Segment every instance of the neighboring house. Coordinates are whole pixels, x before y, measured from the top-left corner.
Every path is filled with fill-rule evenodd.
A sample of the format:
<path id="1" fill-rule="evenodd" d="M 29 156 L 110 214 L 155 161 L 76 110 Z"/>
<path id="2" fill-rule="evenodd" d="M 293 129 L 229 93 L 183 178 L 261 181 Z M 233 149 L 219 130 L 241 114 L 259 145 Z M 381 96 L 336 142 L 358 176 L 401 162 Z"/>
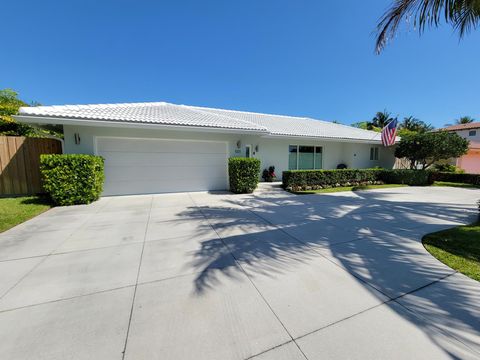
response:
<path id="1" fill-rule="evenodd" d="M 439 130 L 442 130 L 456 132 L 460 136 L 470 141 L 469 149 L 467 154 L 459 158 L 454 160 L 454 164 L 468 173 L 480 173 L 480 122 L 475 122 L 473 123 L 453 125 Z"/>
<path id="2" fill-rule="evenodd" d="M 25 123 L 42 124 L 62 124 L 64 128 L 65 153 L 97 154 L 105 158 L 105 177 L 104 195 L 214 190 L 228 189 L 227 157 L 254 157 L 261 160 L 262 169 L 275 165 L 277 176 L 281 176 L 282 171 L 290 169 L 334 169 L 341 163 L 351 168 L 392 167 L 395 161 L 392 148 L 384 148 L 381 144 L 380 134 L 344 125 L 302 117 L 295 117 L 196 107 L 159 102 L 151 103 L 46 106 L 21 108 L 17 119 Z"/>

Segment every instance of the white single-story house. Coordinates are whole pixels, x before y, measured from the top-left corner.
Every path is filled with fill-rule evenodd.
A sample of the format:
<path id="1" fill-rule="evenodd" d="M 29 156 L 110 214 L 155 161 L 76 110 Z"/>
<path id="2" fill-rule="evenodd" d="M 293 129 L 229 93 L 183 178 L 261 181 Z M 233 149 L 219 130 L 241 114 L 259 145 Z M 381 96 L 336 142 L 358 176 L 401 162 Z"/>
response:
<path id="1" fill-rule="evenodd" d="M 229 157 L 254 157 L 260 159 L 262 169 L 275 165 L 277 177 L 281 177 L 282 171 L 292 169 L 335 169 L 340 164 L 344 164 L 349 168 L 393 167 L 395 160 L 392 148 L 384 148 L 378 133 L 335 123 L 307 118 L 188 106 L 161 102 L 149 103 L 45 106 L 21 108 L 16 120 L 32 124 L 62 124 L 64 129 L 64 152 L 72 154 L 93 154 L 102 156 L 105 160 L 105 177 L 104 195 L 136 194 L 191 191 L 220 190 L 228 188 L 228 175 L 227 162 Z"/>

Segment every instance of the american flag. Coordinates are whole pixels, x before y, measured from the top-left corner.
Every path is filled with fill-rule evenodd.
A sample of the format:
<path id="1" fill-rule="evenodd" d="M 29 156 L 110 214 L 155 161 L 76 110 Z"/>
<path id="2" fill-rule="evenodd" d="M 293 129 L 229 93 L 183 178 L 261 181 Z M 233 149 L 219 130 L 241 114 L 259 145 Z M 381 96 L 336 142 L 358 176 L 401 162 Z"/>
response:
<path id="1" fill-rule="evenodd" d="M 381 132 L 381 136 L 382 144 L 386 147 L 391 146 L 395 144 L 397 129 L 398 119 L 394 119 L 388 123 L 382 130 Z"/>

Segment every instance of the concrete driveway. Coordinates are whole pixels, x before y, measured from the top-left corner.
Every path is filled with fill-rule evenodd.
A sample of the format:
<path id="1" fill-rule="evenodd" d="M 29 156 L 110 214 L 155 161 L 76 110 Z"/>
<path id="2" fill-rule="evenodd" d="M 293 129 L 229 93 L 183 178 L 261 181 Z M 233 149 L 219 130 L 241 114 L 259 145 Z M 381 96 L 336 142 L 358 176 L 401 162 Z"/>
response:
<path id="1" fill-rule="evenodd" d="M 276 189 L 264 187 L 254 195 L 242 195 L 197 193 L 103 198 L 92 205 L 57 208 L 0 235 L 0 359 L 21 359 L 251 359 L 405 359 L 480 358 L 480 284 L 444 266 L 425 251 L 420 240 L 422 234 L 473 221 L 476 217 L 475 201 L 480 198 L 480 190 L 445 188 L 400 188 L 330 195 L 295 196 Z"/>

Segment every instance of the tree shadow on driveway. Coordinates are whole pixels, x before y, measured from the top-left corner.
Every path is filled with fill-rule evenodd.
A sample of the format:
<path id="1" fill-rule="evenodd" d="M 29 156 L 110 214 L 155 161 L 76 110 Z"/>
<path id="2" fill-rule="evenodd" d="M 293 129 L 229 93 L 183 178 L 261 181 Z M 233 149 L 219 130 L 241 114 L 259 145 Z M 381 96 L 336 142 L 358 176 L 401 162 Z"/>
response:
<path id="1" fill-rule="evenodd" d="M 185 212 L 200 210 L 209 222 L 209 227 L 198 231 L 214 229 L 222 240 L 224 247 L 213 240 L 202 242 L 201 247 L 195 254 L 194 267 L 199 271 L 194 283 L 198 293 L 215 289 L 217 274 L 221 273 L 230 277 L 240 276 L 238 266 L 250 269 L 248 273 L 254 284 L 258 276 L 276 278 L 281 274 L 298 271 L 305 264 L 321 257 L 352 275 L 367 291 L 376 296 L 385 296 L 414 312 L 425 333 L 442 347 L 443 343 L 435 334 L 445 332 L 480 354 L 480 287 L 478 283 L 467 281 L 460 282 L 448 281 L 454 271 L 442 264 L 425 251 L 421 243 L 421 238 L 424 234 L 473 221 L 477 215 L 474 203 L 465 206 L 451 201 L 430 203 L 422 200 L 391 201 L 392 191 L 360 192 L 353 196 L 329 196 L 307 195 L 298 196 L 284 193 L 280 196 L 256 196 L 237 199 L 227 195 L 223 203 L 210 206 L 202 204 Z M 278 287 L 279 295 L 288 290 Z M 231 261 L 232 254 L 237 263 Z M 336 291 L 332 288 L 324 291 Z"/>

